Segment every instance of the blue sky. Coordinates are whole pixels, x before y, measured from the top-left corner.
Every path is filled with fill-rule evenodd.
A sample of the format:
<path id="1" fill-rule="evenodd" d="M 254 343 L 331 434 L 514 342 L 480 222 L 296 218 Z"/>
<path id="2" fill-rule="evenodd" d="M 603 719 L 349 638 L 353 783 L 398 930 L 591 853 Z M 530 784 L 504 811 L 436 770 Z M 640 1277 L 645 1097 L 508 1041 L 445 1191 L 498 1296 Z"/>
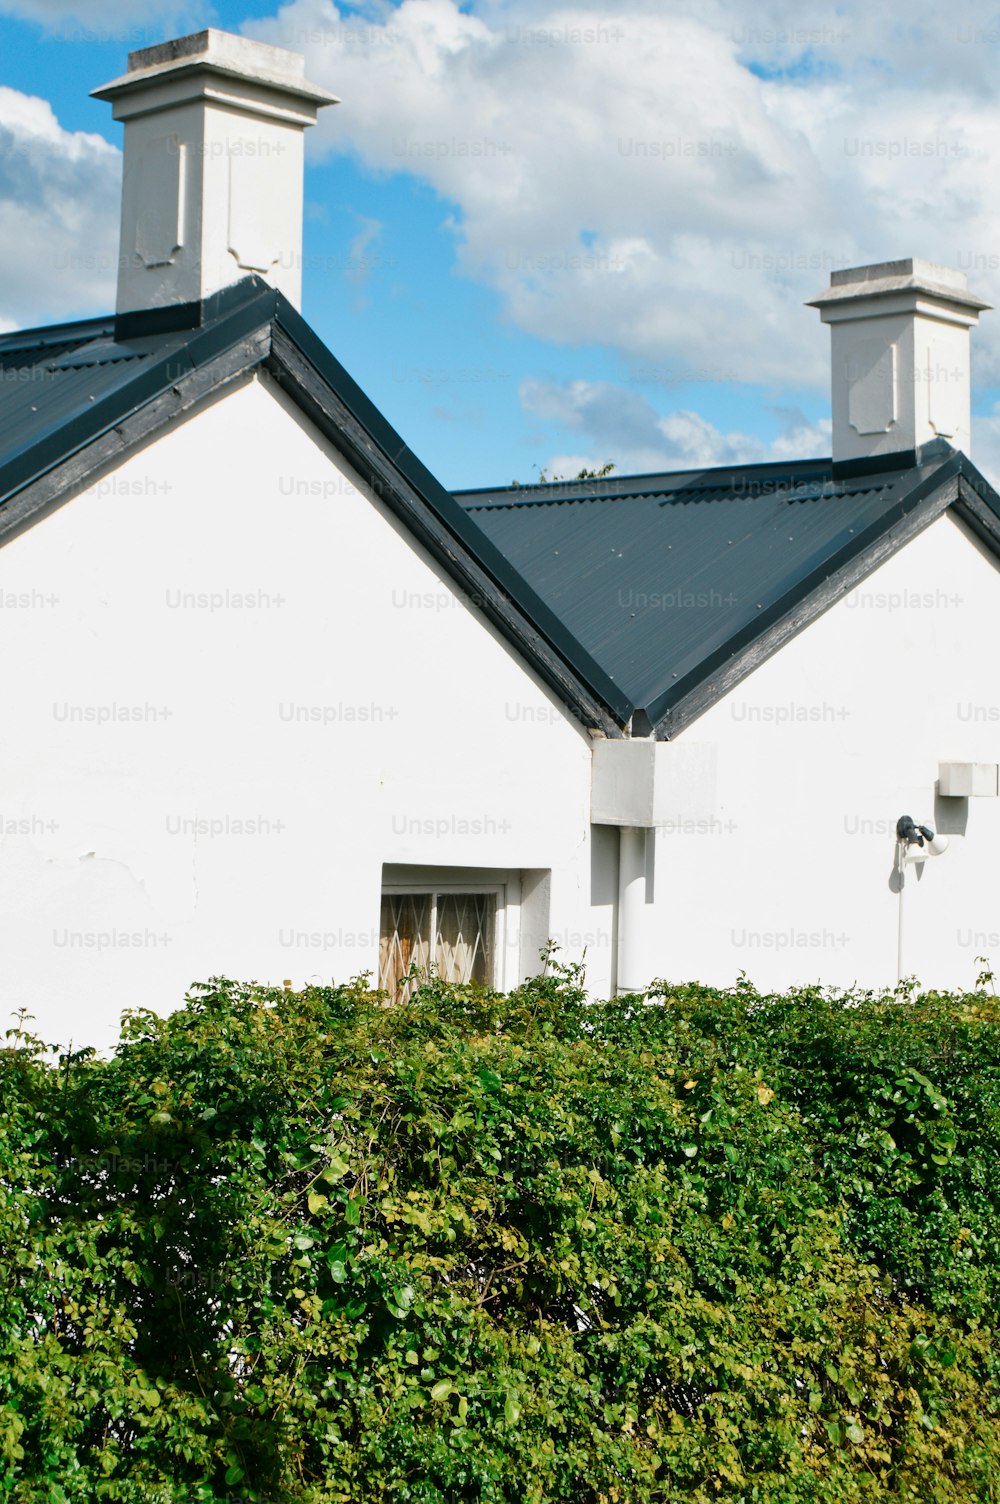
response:
<path id="1" fill-rule="evenodd" d="M 1000 225 L 991 160 L 1000 125 L 994 85 L 1000 24 L 962 0 L 946 14 L 918 2 L 904 28 L 855 6 L 767 3 L 748 14 L 735 0 L 628 4 L 613 17 L 588 1 L 424 0 L 339 8 L 328 0 L 157 7 L 156 0 L 0 0 L 0 320 L 6 328 L 105 311 L 112 305 L 120 129 L 88 91 L 125 70 L 127 51 L 210 24 L 305 51 L 309 75 L 342 97 L 309 136 L 303 313 L 416 452 L 450 486 L 490 485 L 613 460 L 619 472 L 828 453 L 827 333 L 804 304 L 837 267 L 914 254 L 962 267 L 981 296 L 1000 302 Z M 1000 459 L 1000 338 L 988 315 L 976 337 L 976 457 L 988 467 Z"/>

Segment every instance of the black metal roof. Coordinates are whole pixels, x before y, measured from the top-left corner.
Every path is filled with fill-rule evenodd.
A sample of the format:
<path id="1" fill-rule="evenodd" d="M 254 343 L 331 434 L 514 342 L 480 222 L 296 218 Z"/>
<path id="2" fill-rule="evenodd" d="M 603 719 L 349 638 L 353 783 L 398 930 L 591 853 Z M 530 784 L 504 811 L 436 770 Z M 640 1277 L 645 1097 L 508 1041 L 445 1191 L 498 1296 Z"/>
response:
<path id="1" fill-rule="evenodd" d="M 620 735 L 632 710 L 620 689 L 579 644 L 498 549 L 410 450 L 286 298 L 253 276 L 197 304 L 0 336 L 0 545 L 79 493 L 88 481 L 189 413 L 198 403 L 263 370 L 292 397 L 354 467 L 373 497 L 390 508 L 448 572 L 462 593 L 491 620 L 585 726 Z"/>
<path id="2" fill-rule="evenodd" d="M 7 498 L 83 445 L 121 418 L 124 410 L 140 405 L 162 386 L 164 362 L 182 353 L 188 340 L 182 335 L 148 338 L 121 345 L 116 343 L 114 318 L 0 336 L 0 497 Z"/>
<path id="3" fill-rule="evenodd" d="M 1000 500 L 966 458 L 941 442 L 896 462 L 897 468 L 846 477 L 823 460 L 449 494 L 410 450 L 288 301 L 257 278 L 250 278 L 201 303 L 0 336 L 0 544 L 80 492 L 89 480 L 228 387 L 265 370 L 323 431 L 378 499 L 390 508 L 584 725 L 604 732 L 674 734 L 949 505 L 1000 555 Z"/>
<path id="4" fill-rule="evenodd" d="M 458 493 L 456 497 L 579 641 L 625 692 L 636 712 L 663 736 L 679 729 L 847 589 L 952 501 L 968 512 L 973 495 L 978 503 L 977 530 L 989 536 L 1000 519 L 1000 500 L 964 457 L 941 443 L 925 448 L 917 463 L 842 479 L 828 459 Z"/>

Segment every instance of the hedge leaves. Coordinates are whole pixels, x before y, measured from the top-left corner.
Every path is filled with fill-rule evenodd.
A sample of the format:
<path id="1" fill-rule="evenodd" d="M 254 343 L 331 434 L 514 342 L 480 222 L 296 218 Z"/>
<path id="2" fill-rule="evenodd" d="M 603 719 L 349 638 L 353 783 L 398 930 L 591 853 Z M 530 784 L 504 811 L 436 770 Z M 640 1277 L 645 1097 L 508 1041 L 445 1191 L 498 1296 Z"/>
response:
<path id="1" fill-rule="evenodd" d="M 588 1006 L 576 970 L 559 966 L 506 997 L 433 982 L 393 1010 L 361 983 L 292 993 L 215 979 L 166 1020 L 142 1010 L 127 1017 L 114 1058 L 51 1055 L 20 1031 L 0 1056 L 0 1498 L 23 1504 L 372 1504 L 376 1503 L 852 1504 L 883 1499 L 938 1504 L 1000 1500 L 1000 1003 L 984 994 L 900 998 L 658 987 L 647 996 Z"/>

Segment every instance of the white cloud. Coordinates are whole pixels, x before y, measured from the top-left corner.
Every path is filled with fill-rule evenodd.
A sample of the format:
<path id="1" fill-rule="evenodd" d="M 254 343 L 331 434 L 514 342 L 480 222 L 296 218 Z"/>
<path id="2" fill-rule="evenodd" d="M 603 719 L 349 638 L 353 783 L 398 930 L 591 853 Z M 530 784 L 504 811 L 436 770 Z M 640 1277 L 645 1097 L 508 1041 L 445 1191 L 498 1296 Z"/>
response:
<path id="1" fill-rule="evenodd" d="M 117 270 L 120 153 L 97 135 L 63 130 L 47 101 L 0 86 L 0 242 L 4 247 L 4 276 L 0 292 L 0 320 L 24 327 L 113 308 Z"/>
<path id="2" fill-rule="evenodd" d="M 670 386 L 699 381 L 760 382 L 775 395 L 828 381 L 828 333 L 802 301 L 822 288 L 834 267 L 916 253 L 968 269 L 974 290 L 1000 305 L 1000 211 L 991 159 L 1000 131 L 992 38 L 976 0 L 912 1 L 904 24 L 855 0 L 831 12 L 826 0 L 763 0 L 750 12 L 734 0 L 629 0 L 612 18 L 603 0 L 443 0 L 339 8 L 330 0 L 291 0 L 273 18 L 246 23 L 246 32 L 306 52 L 308 73 L 343 97 L 308 138 L 313 153 L 350 152 L 379 173 L 411 172 L 453 204 L 456 253 L 461 270 L 498 290 L 508 319 L 547 341 L 604 345 L 622 353 L 633 378 Z M 46 102 L 0 88 L 0 235 L 7 248 L 0 324 L 21 325 L 111 307 L 114 293 L 120 154 L 97 136 L 64 131 Z M 792 413 L 773 442 L 721 431 L 692 411 L 658 412 L 625 385 L 535 382 L 524 390 L 528 406 L 578 430 L 584 464 L 615 458 L 620 470 L 829 452 L 828 434 Z M 156 16 L 194 14 L 197 8 L 108 0 L 0 0 L 0 7 L 55 26 L 71 14 L 106 28 L 136 20 L 151 30 L 127 35 L 129 46 L 159 39 Z M 975 336 L 977 379 L 1000 383 L 1000 315 L 993 314 Z M 364 297 L 364 270 L 377 251 L 375 224 L 361 221 L 353 246 L 357 297 Z M 977 454 L 1000 475 L 1000 413 L 977 424 Z"/>
<path id="3" fill-rule="evenodd" d="M 162 41 L 165 35 L 179 35 L 193 29 L 211 15 L 211 8 L 198 0 L 0 0 L 0 15 L 8 15 L 35 22 L 70 43 L 118 45 L 124 50 L 135 50 Z"/>
<path id="4" fill-rule="evenodd" d="M 353 152 L 373 169 L 414 173 L 459 207 L 455 227 L 460 268 L 499 290 L 509 316 L 522 328 L 547 340 L 609 344 L 636 361 L 664 360 L 692 364 L 710 357 L 777 391 L 828 380 L 828 336 L 802 302 L 820 290 L 835 267 L 914 254 L 971 269 L 977 291 L 1000 294 L 1000 217 L 990 157 L 1000 136 L 1000 108 L 984 58 L 982 13 L 971 0 L 956 0 L 947 10 L 916 0 L 904 24 L 855 0 L 833 13 L 817 0 L 773 0 L 749 13 L 741 0 L 675 0 L 667 14 L 658 0 L 628 0 L 613 16 L 595 1 L 480 0 L 471 14 L 454 0 L 408 0 L 367 20 L 326 0 L 292 0 L 271 19 L 246 24 L 249 33 L 307 52 L 309 73 L 345 101 L 322 117 L 312 148 Z M 1000 318 L 980 338 L 980 375 L 1000 381 Z"/>
<path id="5" fill-rule="evenodd" d="M 377 248 L 384 226 L 379 220 L 361 215 L 356 215 L 360 228 L 351 241 L 348 252 L 348 265 L 344 276 L 355 288 L 354 304 L 356 309 L 363 309 L 367 304 L 368 300 L 365 294 L 365 287 L 378 257 Z"/>
<path id="6" fill-rule="evenodd" d="M 522 382 L 519 393 L 523 408 L 534 417 L 580 431 L 587 446 L 578 452 L 553 454 L 545 467 L 550 473 L 575 475 L 583 466 L 591 470 L 611 461 L 620 475 L 811 457 L 830 452 L 830 423 L 811 424 L 795 409 L 776 409 L 779 426 L 778 436 L 769 442 L 740 431 L 724 432 L 690 409 L 659 414 L 643 395 L 610 383 L 579 380 L 559 383 L 531 379 Z"/>

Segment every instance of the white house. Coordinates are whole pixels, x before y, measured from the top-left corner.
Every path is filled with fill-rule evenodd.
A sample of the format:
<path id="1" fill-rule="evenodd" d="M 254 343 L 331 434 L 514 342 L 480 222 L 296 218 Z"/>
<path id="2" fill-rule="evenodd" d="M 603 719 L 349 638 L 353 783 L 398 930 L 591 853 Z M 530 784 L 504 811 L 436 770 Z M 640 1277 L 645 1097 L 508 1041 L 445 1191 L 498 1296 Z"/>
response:
<path id="1" fill-rule="evenodd" d="M 915 260 L 839 272 L 816 303 L 833 336 L 833 458 L 452 495 L 419 463 L 298 312 L 304 130 L 333 98 L 307 83 L 297 55 L 211 30 L 130 56 L 128 74 L 99 90 L 126 127 L 121 270 L 115 315 L 0 337 L 0 691 L 4 780 L 0 833 L 0 952 L 7 1008 L 29 1007 L 47 1038 L 107 1045 L 123 1006 L 175 1007 L 191 982 L 220 974 L 294 985 L 370 972 L 392 989 L 409 959 L 506 987 L 534 971 L 548 938 L 585 966 L 595 996 L 662 978 L 728 984 L 744 969 L 758 985 L 894 983 L 898 968 L 933 985 L 971 985 L 982 953 L 1000 961 L 999 671 L 1000 500 L 969 461 L 969 332 L 983 307 L 958 273 Z M 948 851 L 923 863 L 928 845 L 895 839 L 903 815 L 947 837 Z"/>

